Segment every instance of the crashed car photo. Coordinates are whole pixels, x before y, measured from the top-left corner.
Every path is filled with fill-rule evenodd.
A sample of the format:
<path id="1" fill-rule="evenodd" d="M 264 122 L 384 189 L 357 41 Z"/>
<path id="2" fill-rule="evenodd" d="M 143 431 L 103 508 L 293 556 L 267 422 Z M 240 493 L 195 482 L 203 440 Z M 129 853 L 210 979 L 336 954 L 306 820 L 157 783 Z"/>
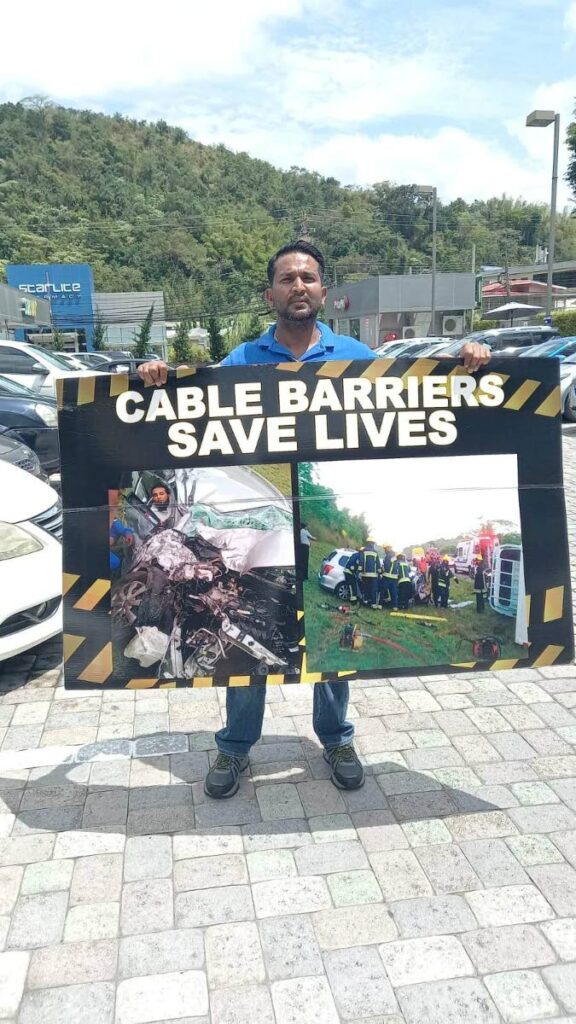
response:
<path id="1" fill-rule="evenodd" d="M 120 490 L 109 490 L 109 533 L 112 588 L 112 636 L 115 674 L 121 679 L 146 677 L 174 679 L 298 673 L 298 651 L 293 524 L 289 466 L 260 466 L 256 467 L 201 468 L 135 472 L 127 475 Z"/>

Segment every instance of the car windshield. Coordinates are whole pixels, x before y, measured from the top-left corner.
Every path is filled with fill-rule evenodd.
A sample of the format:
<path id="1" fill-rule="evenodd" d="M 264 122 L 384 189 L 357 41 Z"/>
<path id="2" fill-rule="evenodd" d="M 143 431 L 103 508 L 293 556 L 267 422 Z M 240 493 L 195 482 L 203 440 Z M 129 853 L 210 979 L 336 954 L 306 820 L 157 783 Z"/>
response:
<path id="1" fill-rule="evenodd" d="M 62 370 L 70 371 L 71 367 L 69 362 L 65 359 L 59 357 L 56 353 L 50 352 L 43 348 L 36 346 L 27 346 L 27 351 L 34 357 L 41 356 L 43 360 L 57 369 Z"/>
<path id="2" fill-rule="evenodd" d="M 565 339 L 555 338 L 538 345 L 533 346 L 521 353 L 522 356 L 538 357 L 543 356 L 556 356 L 561 359 L 565 359 L 568 356 L 576 352 L 576 338 Z"/>
<path id="3" fill-rule="evenodd" d="M 12 380 L 0 374 L 0 394 L 4 396 L 25 398 L 29 400 L 39 401 L 39 397 L 37 393 L 23 385 Z M 50 404 L 52 400 L 42 396 L 42 402 Z"/>

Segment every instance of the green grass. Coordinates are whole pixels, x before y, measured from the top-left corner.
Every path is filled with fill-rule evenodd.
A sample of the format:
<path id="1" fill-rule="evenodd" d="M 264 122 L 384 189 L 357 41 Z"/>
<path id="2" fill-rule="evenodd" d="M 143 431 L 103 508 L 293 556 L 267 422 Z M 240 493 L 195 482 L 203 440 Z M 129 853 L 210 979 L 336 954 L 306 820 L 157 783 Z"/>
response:
<path id="1" fill-rule="evenodd" d="M 291 475 L 291 468 L 290 464 L 263 464 L 250 467 L 253 471 L 273 484 L 284 496 L 292 496 Z"/>
<path id="2" fill-rule="evenodd" d="M 471 640 L 487 635 L 496 636 L 502 647 L 501 658 L 521 658 L 527 656 L 527 650 L 514 642 L 515 620 L 496 613 L 486 603 L 483 615 L 477 613 L 472 583 L 468 578 L 458 577 L 458 583 L 451 582 L 450 599 L 456 603 L 467 600 L 473 602 L 465 608 L 447 609 L 415 605 L 408 608 L 408 614 L 425 615 L 425 621 L 433 623 L 432 627 L 424 626 L 420 621 L 395 617 L 387 610 L 351 606 L 353 613 L 348 615 L 337 612 L 338 599 L 320 587 L 317 576 L 321 560 L 332 548 L 321 543 L 312 543 L 310 555 L 309 579 L 304 585 L 304 604 L 308 669 L 312 671 L 332 672 L 351 669 L 368 670 L 438 666 L 474 661 Z M 340 634 L 347 623 L 358 624 L 363 632 L 394 642 L 402 647 L 404 651 L 393 649 L 371 639 L 364 639 L 362 648 L 355 652 L 339 647 Z M 333 610 L 322 608 L 322 604 L 333 606 Z"/>

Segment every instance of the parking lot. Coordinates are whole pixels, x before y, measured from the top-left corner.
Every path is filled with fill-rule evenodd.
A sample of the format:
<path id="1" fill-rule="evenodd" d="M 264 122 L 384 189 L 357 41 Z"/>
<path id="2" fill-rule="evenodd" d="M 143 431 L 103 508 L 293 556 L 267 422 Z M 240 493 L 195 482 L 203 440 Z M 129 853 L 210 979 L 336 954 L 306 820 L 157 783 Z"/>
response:
<path id="1" fill-rule="evenodd" d="M 364 789 L 346 794 L 333 788 L 311 727 L 311 688 L 269 688 L 264 733 L 236 798 L 218 803 L 205 797 L 201 780 L 214 753 L 213 731 L 221 725 L 225 692 L 212 689 L 67 693 L 62 686 L 59 641 L 0 665 L 0 943 L 0 1018 L 22 1024 L 183 1022 L 187 1024 L 339 1024 L 491 1024 L 498 1021 L 576 1020 L 576 666 L 377 680 L 352 684 L 351 714 L 368 776 Z M 572 552 L 576 549 L 576 427 L 564 427 L 565 480 Z"/>

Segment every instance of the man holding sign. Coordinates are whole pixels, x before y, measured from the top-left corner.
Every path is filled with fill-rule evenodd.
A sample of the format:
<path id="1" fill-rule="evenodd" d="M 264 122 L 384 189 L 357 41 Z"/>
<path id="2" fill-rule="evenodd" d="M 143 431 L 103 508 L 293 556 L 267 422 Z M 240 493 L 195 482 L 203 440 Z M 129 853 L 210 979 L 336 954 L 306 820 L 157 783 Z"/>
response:
<path id="1" fill-rule="evenodd" d="M 333 360 L 373 360 L 375 354 L 368 346 L 350 337 L 334 334 L 327 325 L 318 321 L 317 316 L 327 294 L 323 281 L 325 263 L 322 254 L 313 246 L 303 240 L 282 247 L 270 260 L 267 270 L 269 284 L 266 293 L 267 303 L 276 311 L 277 321 L 261 337 L 242 344 L 226 356 L 221 365 L 233 366 Z M 219 799 L 233 796 L 238 791 L 240 774 L 248 767 L 250 748 L 260 739 L 265 707 L 266 683 L 256 683 L 248 687 L 227 689 L 226 726 L 215 735 L 219 754 L 205 781 L 205 792 L 211 797 Z M 324 749 L 324 757 L 330 766 L 332 782 L 339 788 L 353 791 L 364 784 L 364 770 L 353 746 L 354 726 L 346 718 L 349 696 L 349 686 L 346 680 L 316 684 L 314 688 L 313 717 L 314 729 Z M 465 343 L 460 353 L 466 369 L 472 373 L 484 366 L 490 359 L 490 349 L 477 343 Z M 168 366 L 160 360 L 140 365 L 138 372 L 145 384 L 162 386 L 167 382 Z"/>

